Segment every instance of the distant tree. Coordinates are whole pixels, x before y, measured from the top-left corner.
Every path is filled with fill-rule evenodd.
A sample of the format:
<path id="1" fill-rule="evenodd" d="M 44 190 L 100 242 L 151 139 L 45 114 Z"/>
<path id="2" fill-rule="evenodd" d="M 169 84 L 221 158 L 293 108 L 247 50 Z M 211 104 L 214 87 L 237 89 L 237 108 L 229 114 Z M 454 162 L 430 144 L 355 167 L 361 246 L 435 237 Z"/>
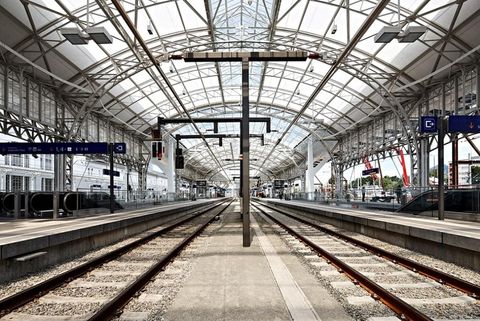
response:
<path id="1" fill-rule="evenodd" d="M 383 184 L 386 190 L 387 189 L 395 189 L 395 188 L 403 186 L 403 182 L 402 179 L 396 176 L 384 176 L 383 179 Z"/>
<path id="2" fill-rule="evenodd" d="M 336 180 L 335 176 L 332 175 L 330 179 L 328 180 L 328 184 L 333 185 L 331 186 L 335 185 Z"/>
<path id="3" fill-rule="evenodd" d="M 471 169 L 471 180 L 472 184 L 480 184 L 480 166 L 472 166 Z"/>
<path id="4" fill-rule="evenodd" d="M 373 183 L 373 178 L 370 176 L 366 176 L 368 177 L 362 177 L 361 180 L 360 186 L 358 186 L 358 180 L 353 180 L 350 182 L 350 186 L 353 188 L 358 188 L 365 185 L 372 185 Z"/>

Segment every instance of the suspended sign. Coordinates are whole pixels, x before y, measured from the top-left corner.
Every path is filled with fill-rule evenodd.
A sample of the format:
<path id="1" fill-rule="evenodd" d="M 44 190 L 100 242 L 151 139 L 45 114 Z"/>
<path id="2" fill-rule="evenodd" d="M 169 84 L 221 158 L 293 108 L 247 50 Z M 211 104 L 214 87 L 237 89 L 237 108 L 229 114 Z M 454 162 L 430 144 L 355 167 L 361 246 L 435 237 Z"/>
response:
<path id="1" fill-rule="evenodd" d="M 480 116 L 458 115 L 453 115 L 448 117 L 448 132 L 456 133 L 480 133 Z"/>
<path id="2" fill-rule="evenodd" d="M 367 176 L 365 175 L 378 174 L 379 172 L 379 168 L 372 168 L 370 169 L 364 170 L 362 171 L 362 175 Z"/>

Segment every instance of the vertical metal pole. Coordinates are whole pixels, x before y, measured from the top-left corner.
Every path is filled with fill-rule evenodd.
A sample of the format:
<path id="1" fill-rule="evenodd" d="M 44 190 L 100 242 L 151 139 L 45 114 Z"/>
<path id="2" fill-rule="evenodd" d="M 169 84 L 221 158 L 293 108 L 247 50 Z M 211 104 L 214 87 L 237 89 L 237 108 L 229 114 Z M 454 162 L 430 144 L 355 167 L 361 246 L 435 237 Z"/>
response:
<path id="1" fill-rule="evenodd" d="M 53 205 L 52 210 L 53 208 L 53 215 L 52 213 L 53 219 L 58 219 L 59 213 L 59 191 L 54 191 L 53 194 Z"/>
<path id="2" fill-rule="evenodd" d="M 450 184 L 453 188 L 457 188 L 459 183 L 458 178 L 458 135 L 456 134 L 451 134 L 452 150 L 452 168 L 451 176 L 452 178 Z"/>
<path id="3" fill-rule="evenodd" d="M 110 188 L 109 186 L 110 194 L 110 213 L 114 213 L 114 178 L 113 174 L 114 168 L 113 146 L 113 143 L 109 143 L 109 147 L 108 150 L 109 154 L 110 174 Z"/>
<path id="4" fill-rule="evenodd" d="M 25 191 L 24 204 L 24 217 L 27 218 L 28 218 L 30 210 L 29 205 L 30 193 L 29 191 Z"/>
<path id="5" fill-rule="evenodd" d="M 305 183 L 305 191 L 307 196 L 309 200 L 313 200 L 314 184 L 314 179 L 313 158 L 313 139 L 311 136 L 308 140 L 307 147 L 307 169 L 305 175 L 306 176 Z"/>
<path id="6" fill-rule="evenodd" d="M 14 218 L 16 219 L 20 218 L 21 206 L 21 194 L 19 191 L 15 191 L 14 194 Z"/>
<path id="7" fill-rule="evenodd" d="M 242 162 L 241 166 L 242 170 L 241 176 L 242 188 L 242 202 L 243 224 L 243 246 L 248 248 L 251 244 L 250 217 L 250 208 L 249 181 L 250 177 L 249 172 L 249 63 L 248 58 L 242 58 L 242 111 L 241 134 L 241 148 Z"/>
<path id="8" fill-rule="evenodd" d="M 128 204 L 129 199 L 130 187 L 130 169 L 127 165 L 127 183 L 126 181 L 127 187 L 126 195 L 125 199 Z"/>
<path id="9" fill-rule="evenodd" d="M 444 220 L 444 161 L 444 143 L 445 127 L 444 116 L 439 117 L 438 144 L 438 220 Z"/>

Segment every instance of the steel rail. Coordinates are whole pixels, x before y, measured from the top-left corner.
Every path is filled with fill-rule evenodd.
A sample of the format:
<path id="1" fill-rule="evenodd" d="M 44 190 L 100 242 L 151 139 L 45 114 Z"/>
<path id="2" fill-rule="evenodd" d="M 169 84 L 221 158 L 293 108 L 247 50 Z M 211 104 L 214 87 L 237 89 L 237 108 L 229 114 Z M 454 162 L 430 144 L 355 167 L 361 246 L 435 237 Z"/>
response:
<path id="1" fill-rule="evenodd" d="M 113 319 L 121 308 L 122 309 L 135 295 L 139 291 L 147 284 L 177 256 L 181 253 L 186 246 L 195 238 L 202 233 L 202 232 L 209 224 L 215 220 L 215 217 L 225 211 L 233 201 L 224 207 L 220 212 L 213 216 L 180 243 L 167 253 L 161 260 L 156 263 L 147 271 L 141 275 L 132 283 L 108 303 L 87 320 L 90 321 L 104 321 Z"/>
<path id="2" fill-rule="evenodd" d="M 257 206 L 252 205 L 258 210 L 284 229 L 307 245 L 337 268 L 339 272 L 344 273 L 355 283 L 357 283 L 362 287 L 372 294 L 373 297 L 378 299 L 398 315 L 402 320 L 423 321 L 434 321 L 429 317 L 387 290 L 361 273 L 319 246 L 290 227 L 280 221 L 276 218 Z"/>
<path id="3" fill-rule="evenodd" d="M 0 317 L 9 313 L 13 310 L 22 306 L 32 301 L 43 294 L 56 288 L 73 279 L 81 276 L 93 269 L 103 264 L 115 259 L 137 247 L 148 242 L 157 237 L 168 232 L 177 227 L 203 214 L 216 208 L 226 202 L 226 200 L 220 203 L 202 210 L 195 212 L 190 216 L 174 223 L 152 234 L 128 244 L 80 265 L 26 289 L 0 300 Z"/>
<path id="4" fill-rule="evenodd" d="M 467 294 L 472 297 L 480 301 L 480 286 L 457 277 L 438 270 L 390 252 L 370 244 L 342 234 L 304 219 L 291 214 L 284 211 L 262 203 L 262 205 L 317 229 L 328 234 L 336 237 L 357 246 L 361 247 L 375 255 L 385 258 L 395 263 L 440 283 L 447 285 Z"/>

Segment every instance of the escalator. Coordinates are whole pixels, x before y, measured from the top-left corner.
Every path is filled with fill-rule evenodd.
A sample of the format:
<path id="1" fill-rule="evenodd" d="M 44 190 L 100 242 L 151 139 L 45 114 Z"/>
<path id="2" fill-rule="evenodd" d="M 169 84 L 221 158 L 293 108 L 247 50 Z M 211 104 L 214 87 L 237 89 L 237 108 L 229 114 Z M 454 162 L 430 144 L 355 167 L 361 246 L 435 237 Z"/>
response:
<path id="1" fill-rule="evenodd" d="M 445 211 L 450 212 L 465 213 L 480 214 L 480 190 L 453 189 L 445 191 Z M 398 209 L 397 212 L 416 214 L 420 214 L 424 212 L 432 212 L 438 210 L 438 191 L 434 190 L 430 190 L 419 194 L 409 202 Z"/>

